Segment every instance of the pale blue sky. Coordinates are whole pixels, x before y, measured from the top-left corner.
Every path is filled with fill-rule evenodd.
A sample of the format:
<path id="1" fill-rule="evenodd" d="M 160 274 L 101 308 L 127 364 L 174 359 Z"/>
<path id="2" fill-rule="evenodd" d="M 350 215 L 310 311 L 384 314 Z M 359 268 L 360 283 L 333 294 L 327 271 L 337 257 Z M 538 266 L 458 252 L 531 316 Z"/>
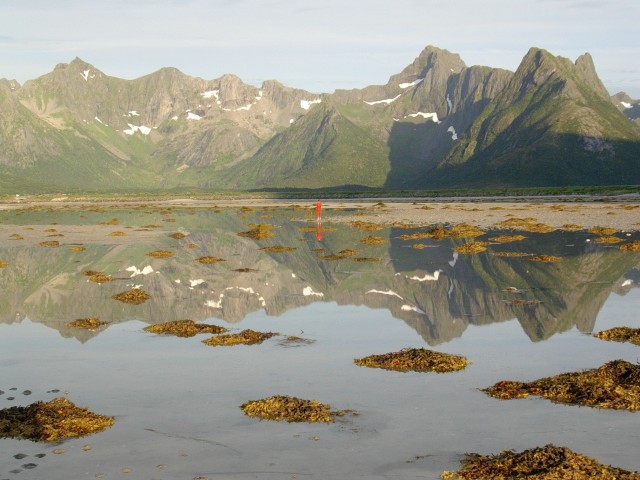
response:
<path id="1" fill-rule="evenodd" d="M 78 56 L 109 75 L 131 79 L 150 73 L 164 66 L 176 67 L 190 75 L 212 80 L 227 72 L 238 75 L 247 83 L 259 85 L 263 80 L 276 79 L 287 85 L 317 92 L 331 92 L 338 88 L 360 88 L 369 84 L 380 84 L 412 62 L 425 46 L 433 45 L 459 54 L 467 65 L 484 65 L 515 70 L 529 48 L 535 46 L 574 60 L 586 51 L 592 54 L 599 75 L 612 94 L 622 90 L 640 99 L 640 37 L 637 24 L 640 17 L 640 1 L 636 0 L 403 0 L 309 0 L 305 2 L 289 0 L 73 0 L 0 0 L 0 77 L 14 78 L 22 83 L 51 71 L 57 63 L 66 63 Z"/>

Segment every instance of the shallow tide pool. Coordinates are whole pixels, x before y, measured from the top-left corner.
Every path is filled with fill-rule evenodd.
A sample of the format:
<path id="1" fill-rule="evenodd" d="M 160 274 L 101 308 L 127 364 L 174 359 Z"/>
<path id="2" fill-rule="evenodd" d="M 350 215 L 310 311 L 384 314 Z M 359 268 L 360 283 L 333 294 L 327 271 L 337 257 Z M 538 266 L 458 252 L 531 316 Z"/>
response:
<path id="1" fill-rule="evenodd" d="M 429 230 L 427 226 L 409 229 L 396 226 L 369 232 L 335 221 L 341 212 L 328 212 L 319 236 L 309 210 L 295 207 L 263 210 L 217 209 L 65 209 L 1 212 L 0 230 L 0 290 L 0 409 L 62 396 L 97 413 L 116 417 L 114 426 L 92 436 L 52 444 L 0 438 L 0 479 L 183 479 L 204 478 L 263 479 L 438 478 L 444 470 L 456 470 L 465 452 L 496 453 L 506 449 L 521 450 L 553 443 L 624 469 L 640 470 L 640 413 L 555 404 L 539 397 L 506 401 L 492 399 L 479 390 L 502 380 L 530 380 L 559 373 L 594 368 L 616 358 L 639 363 L 640 346 L 598 340 L 590 334 L 616 326 L 640 327 L 640 256 L 611 244 L 598 244 L 596 235 L 584 232 L 525 233 L 526 239 L 505 244 L 491 243 L 483 253 L 459 255 L 454 248 L 472 239 L 419 240 L 401 240 L 402 235 Z M 338 410 L 355 409 L 360 414 L 341 417 L 331 424 L 272 422 L 246 417 L 239 407 L 245 402 L 278 394 L 318 400 Z M 353 359 L 409 347 L 422 347 L 466 356 L 471 363 L 464 371 L 446 374 L 386 371 L 355 366 Z M 181 338 L 144 332 L 145 325 L 185 318 L 223 326 L 235 333 L 247 328 L 281 333 L 257 346 L 211 347 L 200 342 L 211 335 Z M 131 288 L 144 289 L 152 298 L 139 306 L 114 301 L 112 295 Z M 260 241 L 236 235 L 259 223 L 271 224 L 274 236 Z M 109 324 L 94 331 L 66 327 L 66 322 L 96 316 Z M 526 257 L 499 257 L 499 251 L 558 256 L 558 263 L 533 262 Z M 88 269 L 110 275 L 113 280 L 100 284 L 87 280 Z M 296 247 L 287 253 L 259 250 L 267 245 Z M 345 249 L 357 250 L 354 256 L 328 260 Z M 224 260 L 211 265 L 197 262 L 204 255 Z M 148 252 L 169 250 L 171 257 L 154 259 Z M 299 345 L 285 342 L 289 335 L 309 340 Z M 485 240 L 502 232 L 491 231 L 474 240 Z M 360 243 L 367 236 L 380 237 L 381 242 Z M 618 234 L 624 243 L 639 236 Z M 57 247 L 39 245 L 55 238 Z M 169 237 L 179 231 L 185 238 Z"/>

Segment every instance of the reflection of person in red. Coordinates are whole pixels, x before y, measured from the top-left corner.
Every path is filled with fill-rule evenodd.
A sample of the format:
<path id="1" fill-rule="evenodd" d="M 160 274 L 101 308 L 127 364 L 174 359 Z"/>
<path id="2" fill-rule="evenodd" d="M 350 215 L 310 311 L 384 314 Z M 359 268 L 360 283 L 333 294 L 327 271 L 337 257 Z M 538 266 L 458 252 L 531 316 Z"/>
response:
<path id="1" fill-rule="evenodd" d="M 322 239 L 321 226 L 321 211 L 322 205 L 320 201 L 316 201 L 316 215 L 317 221 L 316 232 L 316 236 L 317 240 L 321 240 Z"/>

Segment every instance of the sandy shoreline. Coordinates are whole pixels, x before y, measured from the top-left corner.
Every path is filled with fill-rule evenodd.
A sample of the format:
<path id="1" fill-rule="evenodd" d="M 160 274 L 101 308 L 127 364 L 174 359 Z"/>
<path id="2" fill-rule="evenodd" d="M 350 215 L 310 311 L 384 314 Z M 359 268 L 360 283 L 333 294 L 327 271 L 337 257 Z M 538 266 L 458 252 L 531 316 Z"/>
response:
<path id="1" fill-rule="evenodd" d="M 620 231 L 640 231 L 640 199 L 631 199 L 587 201 L 562 201 L 558 199 L 533 199 L 516 201 L 457 199 L 453 201 L 438 201 L 414 199 L 339 199 L 323 201 L 324 220 L 345 222 L 355 220 L 363 220 L 388 224 L 396 222 L 420 225 L 466 223 L 487 229 L 494 227 L 496 223 L 513 218 L 532 218 L 536 221 L 557 228 L 570 224 L 580 226 L 586 229 L 594 227 L 610 227 Z M 252 199 L 208 200 L 175 198 L 162 200 L 108 201 L 71 201 L 65 200 L 42 202 L 20 202 L 0 204 L 0 211 L 15 210 L 27 208 L 54 208 L 75 209 L 90 208 L 99 205 L 104 208 L 123 208 L 140 206 L 205 208 L 215 206 L 221 208 L 237 208 L 248 205 L 253 208 L 280 207 L 285 208 L 293 205 L 314 209 L 315 202 L 308 199 Z M 345 210 L 358 209 L 353 215 L 342 213 L 338 216 L 333 212 Z"/>

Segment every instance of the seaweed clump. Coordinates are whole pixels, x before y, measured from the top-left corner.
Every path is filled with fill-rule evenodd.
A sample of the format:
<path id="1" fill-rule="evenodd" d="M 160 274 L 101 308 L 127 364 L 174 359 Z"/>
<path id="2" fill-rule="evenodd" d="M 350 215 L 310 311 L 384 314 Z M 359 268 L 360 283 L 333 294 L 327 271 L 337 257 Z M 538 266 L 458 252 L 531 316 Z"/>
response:
<path id="1" fill-rule="evenodd" d="M 134 288 L 129 290 L 121 292 L 112 296 L 113 299 L 129 304 L 138 305 L 143 303 L 151 297 L 143 290 L 138 288 Z"/>
<path id="2" fill-rule="evenodd" d="M 104 274 L 100 272 L 91 272 L 91 274 L 87 275 L 89 281 L 100 284 L 109 282 L 113 279 L 110 275 Z"/>
<path id="3" fill-rule="evenodd" d="M 165 258 L 172 257 L 174 254 L 172 252 L 165 250 L 155 250 L 157 251 L 153 251 L 146 253 L 146 255 L 155 258 Z"/>
<path id="4" fill-rule="evenodd" d="M 544 233 L 549 233 L 555 231 L 556 229 L 545 224 L 537 222 L 535 218 L 529 217 L 525 218 L 512 218 L 495 224 L 496 227 L 503 228 L 507 228 L 529 232 Z"/>
<path id="5" fill-rule="evenodd" d="M 4 267 L 8 266 L 8 263 L 3 261 L 0 261 L 0 268 L 4 268 Z"/>
<path id="6" fill-rule="evenodd" d="M 552 263 L 561 261 L 561 257 L 548 255 L 537 255 L 539 256 L 534 256 L 529 258 L 530 261 L 545 263 Z"/>
<path id="7" fill-rule="evenodd" d="M 268 339 L 279 334 L 274 332 L 259 332 L 249 329 L 245 329 L 239 333 L 233 334 L 226 334 L 212 337 L 202 341 L 202 343 L 211 346 L 230 346 L 243 344 L 244 345 L 248 345 L 259 344 Z"/>
<path id="8" fill-rule="evenodd" d="M 584 480 L 596 478 L 614 480 L 640 480 L 640 474 L 614 467 L 602 465 L 594 459 L 575 452 L 565 447 L 558 447 L 550 444 L 543 447 L 537 447 L 518 453 L 511 451 L 503 451 L 499 454 L 485 456 L 473 453 L 466 456 L 461 462 L 461 469 L 455 472 L 444 471 L 441 475 L 442 480 L 470 480 L 475 479 L 492 480 L 521 479 L 542 480 L 546 479 L 569 480 Z"/>
<path id="9" fill-rule="evenodd" d="M 224 261 L 226 260 L 219 258 L 211 256 L 204 256 L 196 259 L 197 262 L 204 264 L 212 264 Z"/>
<path id="10" fill-rule="evenodd" d="M 278 253 L 285 252 L 293 251 L 297 249 L 297 247 L 293 247 L 277 245 L 273 245 L 275 246 L 269 246 L 260 248 L 259 250 L 270 252 Z"/>
<path id="11" fill-rule="evenodd" d="M 356 365 L 372 368 L 380 368 L 388 370 L 403 371 L 413 371 L 424 372 L 431 371 L 439 373 L 451 372 L 464 369 L 468 364 L 467 358 L 461 356 L 448 354 L 420 348 L 421 349 L 404 349 L 398 352 L 373 355 L 353 360 Z"/>
<path id="12" fill-rule="evenodd" d="M 295 422 L 330 423 L 334 421 L 333 415 L 341 415 L 343 412 L 334 412 L 330 411 L 330 406 L 326 405 L 314 400 L 308 400 L 282 395 L 277 395 L 264 399 L 248 401 L 240 406 L 245 415 L 267 420 Z"/>
<path id="13" fill-rule="evenodd" d="M 90 318 L 79 319 L 66 323 L 66 327 L 81 328 L 89 330 L 95 330 L 101 326 L 106 325 L 110 322 L 105 322 L 95 317 L 88 317 Z"/>
<path id="14" fill-rule="evenodd" d="M 263 240 L 275 236 L 275 233 L 271 230 L 273 225 L 266 224 L 260 223 L 262 224 L 249 224 L 250 230 L 241 232 L 236 235 L 240 236 L 250 238 L 254 240 Z"/>
<path id="15" fill-rule="evenodd" d="M 454 247 L 454 250 L 459 253 L 466 254 L 473 254 L 481 252 L 486 250 L 486 246 L 490 242 L 476 241 L 471 242 Z"/>
<path id="16" fill-rule="evenodd" d="M 610 329 L 599 332 L 593 336 L 604 340 L 622 342 L 629 342 L 640 346 L 640 328 L 620 327 L 615 327 Z"/>
<path id="17" fill-rule="evenodd" d="M 628 243 L 626 243 L 620 246 L 619 247 L 620 250 L 634 252 L 640 252 L 640 240 L 635 240 L 635 241 Z"/>
<path id="18" fill-rule="evenodd" d="M 524 398 L 530 395 L 538 395 L 559 403 L 588 406 L 596 408 L 635 411 L 640 410 L 640 365 L 635 365 L 623 360 L 615 360 L 605 364 L 598 368 L 580 372 L 563 373 L 552 377 L 547 377 L 530 382 L 502 381 L 481 391 L 495 398 L 505 400 L 517 398 Z"/>
<path id="19" fill-rule="evenodd" d="M 208 324 L 200 324 L 188 319 L 186 320 L 179 320 L 171 321 L 145 327 L 144 330 L 148 332 L 160 334 L 171 334 L 180 337 L 192 337 L 198 334 L 203 333 L 218 334 L 226 332 L 226 328 L 220 326 Z"/>
<path id="20" fill-rule="evenodd" d="M 113 425 L 114 418 L 93 413 L 86 408 L 77 407 L 70 401 L 62 397 L 58 397 L 48 402 L 37 402 L 25 407 L 16 406 L 0 410 L 0 438 L 26 439 L 36 441 L 45 441 L 49 442 L 71 438 L 83 437 L 103 430 Z"/>

